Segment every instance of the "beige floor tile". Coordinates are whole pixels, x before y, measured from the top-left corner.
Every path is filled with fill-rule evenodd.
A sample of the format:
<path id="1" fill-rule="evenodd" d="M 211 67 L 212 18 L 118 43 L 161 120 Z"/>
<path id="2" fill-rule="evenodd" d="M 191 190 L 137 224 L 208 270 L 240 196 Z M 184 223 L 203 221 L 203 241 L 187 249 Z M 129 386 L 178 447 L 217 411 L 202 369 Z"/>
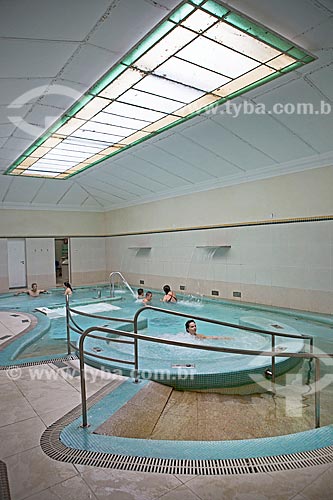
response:
<path id="1" fill-rule="evenodd" d="M 78 474 L 73 465 L 53 460 L 44 454 L 41 448 L 37 447 L 17 454 L 10 457 L 6 458 L 5 462 L 7 466 L 8 476 L 12 500 L 20 500 L 30 496 Z"/>
<path id="2" fill-rule="evenodd" d="M 182 485 L 178 487 L 159 497 L 159 500 L 199 500 L 199 497 L 185 485 Z"/>
<path id="3" fill-rule="evenodd" d="M 76 466 L 85 482 L 90 486 L 96 496 L 100 500 L 152 500 L 157 498 L 181 485 L 180 481 L 174 476 L 170 475 L 120 471 L 109 469 L 101 469 L 85 466 Z"/>
<path id="4" fill-rule="evenodd" d="M 259 474 L 228 476 L 218 476 L 210 477 L 209 481 L 204 477 L 198 477 L 186 483 L 186 486 L 192 490 L 202 500 L 228 500 L 232 499 L 239 500 L 283 500 L 290 499 L 294 496 L 299 493 L 300 488 L 295 487 L 294 481 L 290 477 L 290 481 L 286 481 L 283 477 L 279 478 L 278 472 L 274 478 L 267 474 L 261 473 Z"/>
<path id="5" fill-rule="evenodd" d="M 43 423 L 37 416 L 29 419 L 11 424 L 4 427 L 0 428 L 0 441 L 1 445 L 0 452 L 0 459 L 29 449 L 38 446 L 41 435 L 45 429 L 45 425 Z"/>

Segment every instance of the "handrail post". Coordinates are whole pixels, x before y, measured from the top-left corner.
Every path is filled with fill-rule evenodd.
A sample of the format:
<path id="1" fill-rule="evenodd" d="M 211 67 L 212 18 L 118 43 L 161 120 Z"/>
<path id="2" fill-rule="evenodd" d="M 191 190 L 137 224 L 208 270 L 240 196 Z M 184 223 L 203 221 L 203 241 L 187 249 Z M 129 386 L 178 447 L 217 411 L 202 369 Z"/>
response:
<path id="1" fill-rule="evenodd" d="M 86 392 L 85 369 L 83 350 L 83 343 L 88 332 L 86 332 L 81 335 L 79 343 L 79 350 L 80 370 L 80 374 L 81 396 L 82 418 L 82 427 L 85 428 L 89 426 L 87 420 L 87 415 Z"/>
<path id="2" fill-rule="evenodd" d="M 139 382 L 138 375 L 138 340 L 135 336 L 134 341 L 134 382 L 137 383 Z M 137 315 L 135 315 L 134 320 L 134 332 L 136 336 L 138 332 L 138 324 Z"/>
<path id="3" fill-rule="evenodd" d="M 273 393 L 275 393 L 276 389 L 275 388 L 275 376 L 276 372 L 275 367 L 276 369 L 275 362 L 275 356 L 272 356 L 271 363 L 272 374 L 271 383 L 272 387 L 271 388 Z M 274 333 L 272 336 L 271 349 L 273 353 L 275 350 L 275 336 Z"/>
<path id="4" fill-rule="evenodd" d="M 69 306 L 69 295 L 66 295 L 66 329 L 67 347 L 67 354 L 70 355 L 71 355 L 70 334 L 70 328 L 69 323 L 70 319 Z"/>
<path id="5" fill-rule="evenodd" d="M 315 427 L 318 428 L 320 427 L 320 390 L 319 386 L 320 380 L 320 358 L 316 357 L 315 360 Z"/>

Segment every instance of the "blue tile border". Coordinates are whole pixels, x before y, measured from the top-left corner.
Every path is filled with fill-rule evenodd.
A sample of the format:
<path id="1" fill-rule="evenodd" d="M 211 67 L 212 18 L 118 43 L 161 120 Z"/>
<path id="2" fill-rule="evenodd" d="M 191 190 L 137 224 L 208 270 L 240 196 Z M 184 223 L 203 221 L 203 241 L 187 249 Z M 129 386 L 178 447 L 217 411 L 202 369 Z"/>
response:
<path id="1" fill-rule="evenodd" d="M 306 452 L 322 448 L 333 446 L 333 425 L 289 435 L 245 440 L 217 441 L 178 441 L 134 439 L 94 434 L 94 430 L 146 385 L 147 380 L 135 385 L 131 380 L 126 380 L 123 384 L 92 406 L 88 413 L 88 420 L 90 427 L 84 429 L 80 427 L 81 417 L 77 418 L 63 429 L 60 434 L 60 441 L 69 448 L 101 453 L 109 453 L 129 456 L 181 460 L 220 460 L 241 459 L 276 456 Z"/>

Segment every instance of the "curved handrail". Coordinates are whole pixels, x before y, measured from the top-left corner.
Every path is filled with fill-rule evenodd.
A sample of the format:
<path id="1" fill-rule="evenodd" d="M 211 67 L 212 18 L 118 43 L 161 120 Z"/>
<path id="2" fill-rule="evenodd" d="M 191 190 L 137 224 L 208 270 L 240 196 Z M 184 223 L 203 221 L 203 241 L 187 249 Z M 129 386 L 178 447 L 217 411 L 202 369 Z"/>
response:
<path id="1" fill-rule="evenodd" d="M 139 370 L 138 363 L 138 340 L 153 342 L 188 348 L 245 355 L 260 356 L 268 356 L 272 358 L 272 370 L 273 374 L 272 381 L 274 385 L 275 379 L 275 357 L 282 357 L 301 358 L 310 360 L 315 359 L 315 427 L 320 427 L 320 392 L 319 388 L 320 370 L 320 358 L 333 358 L 333 353 L 322 353 L 318 354 L 313 352 L 313 337 L 309 335 L 300 335 L 277 332 L 273 332 L 256 328 L 243 326 L 217 320 L 187 314 L 151 306 L 146 306 L 137 310 L 132 321 L 134 328 L 134 332 L 127 332 L 120 330 L 110 328 L 94 326 L 80 331 L 79 350 L 81 382 L 81 391 L 83 427 L 87 427 L 86 393 L 84 363 L 84 354 L 94 357 L 114 361 L 118 360 L 90 352 L 84 351 L 83 347 L 85 338 L 94 331 L 109 333 L 114 333 L 118 335 L 128 337 L 133 339 L 134 351 L 134 378 L 137 383 Z M 224 326 L 227 326 L 242 330 L 271 335 L 272 339 L 272 346 L 271 351 L 261 351 L 245 349 L 222 347 L 207 345 L 201 345 L 149 336 L 138 333 L 138 319 L 141 313 L 150 310 L 156 311 L 177 316 L 190 318 Z M 295 353 L 289 352 L 279 352 L 275 351 L 275 336 L 310 340 L 310 353 L 300 352 Z M 69 298 L 66 297 L 67 320 L 70 316 L 70 311 L 74 311 L 69 307 Z M 123 318 L 102 317 L 110 321 L 115 320 L 124 322 L 128 321 Z M 111 341 L 118 341 L 115 339 L 91 335 L 91 337 Z M 101 316 L 85 313 L 83 313 L 84 316 L 97 317 Z M 77 314 L 81 314 L 81 311 L 76 310 Z M 121 361 L 131 364 L 131 362 L 125 361 Z M 67 325 L 69 329 L 73 327 Z"/>
<path id="2" fill-rule="evenodd" d="M 136 297 L 136 294 L 128 283 L 124 276 L 123 276 L 121 272 L 117 271 L 112 271 L 109 276 L 110 284 L 110 295 L 113 299 L 115 296 L 115 289 L 114 278 L 116 275 L 119 276 L 122 281 L 125 285 L 130 291 L 132 293 L 133 297 Z"/>

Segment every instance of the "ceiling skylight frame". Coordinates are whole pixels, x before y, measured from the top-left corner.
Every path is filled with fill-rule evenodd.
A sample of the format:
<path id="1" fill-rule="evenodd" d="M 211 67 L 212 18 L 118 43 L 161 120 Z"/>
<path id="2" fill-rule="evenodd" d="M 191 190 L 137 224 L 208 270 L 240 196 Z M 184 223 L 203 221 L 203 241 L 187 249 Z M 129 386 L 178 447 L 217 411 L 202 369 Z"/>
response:
<path id="1" fill-rule="evenodd" d="M 7 169 L 5 174 L 60 179 L 69 178 L 110 158 L 164 131 L 230 100 L 314 60 L 314 56 L 296 45 L 239 12 L 226 6 L 218 0 L 184 0 L 101 78 Z M 201 41 L 215 49 L 220 45 L 227 55 L 232 49 L 239 60 L 251 69 L 233 78 L 230 73 L 225 75 L 213 68 L 208 68 L 189 60 L 183 65 L 191 64 L 204 74 L 208 71 L 220 78 L 220 86 L 205 90 L 187 82 L 171 78 L 169 74 L 159 75 L 157 70 L 167 62 L 169 66 L 184 53 L 191 52 L 191 45 Z M 161 93 L 156 94 L 152 88 L 143 90 L 142 83 L 148 75 L 183 87 L 183 93 L 199 94 L 198 98 L 188 102 L 178 101 L 176 96 L 165 96 Z M 244 48 L 231 48 L 227 38 L 217 42 L 211 35 L 213 29 L 217 32 L 229 31 L 231 41 L 236 28 L 244 40 L 253 44 L 252 56 L 244 52 Z M 75 155 L 63 155 L 66 149 L 61 148 L 62 141 L 80 145 L 77 157 L 83 158 L 72 166 Z M 138 129 L 127 128 L 128 133 L 124 136 L 126 128 L 112 123 L 112 116 L 132 120 L 133 127 L 137 119 Z M 155 108 L 148 108 L 144 101 L 130 104 L 123 96 L 136 94 L 139 98 L 155 101 Z M 156 47 L 170 38 L 174 40 L 174 51 L 166 56 Z M 162 61 L 147 69 L 143 68 L 154 50 Z M 206 19 L 205 27 L 193 31 L 194 20 L 201 17 Z M 107 109 L 114 103 L 120 103 L 123 115 Z M 155 109 L 159 102 L 167 106 L 169 101 L 172 112 Z M 52 159 L 64 156 L 64 161 L 54 160 L 54 177 L 50 175 Z M 106 134 L 103 130 L 111 130 L 111 126 L 119 126 L 119 133 Z M 176 33 L 187 33 L 185 42 L 171 34 Z M 124 77 L 128 74 L 131 80 L 129 86 L 124 85 Z M 131 106 L 132 117 L 125 109 L 124 104 Z M 263 56 L 254 58 L 253 53 L 259 53 L 262 47 Z M 265 51 L 276 57 L 265 59 Z M 82 153 L 87 144 L 87 157 Z M 172 103 L 180 102 L 175 108 Z M 43 171 L 42 164 L 48 167 Z M 134 117 L 137 112 L 140 119 Z M 203 84 L 198 79 L 197 85 Z M 110 116 L 110 124 L 106 119 Z"/>

